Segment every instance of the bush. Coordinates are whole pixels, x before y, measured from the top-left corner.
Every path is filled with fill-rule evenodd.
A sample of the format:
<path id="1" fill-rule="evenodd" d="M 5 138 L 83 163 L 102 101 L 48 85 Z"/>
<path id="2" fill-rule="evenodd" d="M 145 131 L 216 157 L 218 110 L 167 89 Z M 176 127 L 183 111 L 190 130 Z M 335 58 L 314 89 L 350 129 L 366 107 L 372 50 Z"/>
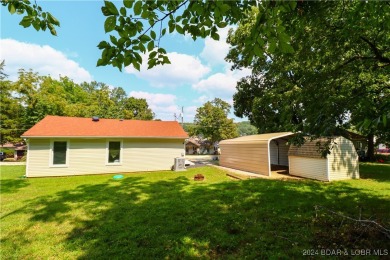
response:
<path id="1" fill-rule="evenodd" d="M 375 155 L 375 160 L 376 162 L 385 163 L 390 163 L 390 155 L 378 154 Z"/>
<path id="2" fill-rule="evenodd" d="M 3 148 L 2 150 L 1 148 L 1 152 L 4 152 L 7 158 L 15 156 L 14 155 L 14 150 L 12 150 L 7 148 Z"/>

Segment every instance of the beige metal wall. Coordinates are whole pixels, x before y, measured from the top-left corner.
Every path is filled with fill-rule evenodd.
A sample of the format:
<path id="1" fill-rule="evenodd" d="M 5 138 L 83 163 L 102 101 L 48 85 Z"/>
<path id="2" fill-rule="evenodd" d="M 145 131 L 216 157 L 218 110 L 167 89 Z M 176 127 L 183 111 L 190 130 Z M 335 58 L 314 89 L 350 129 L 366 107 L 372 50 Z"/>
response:
<path id="1" fill-rule="evenodd" d="M 291 175 L 298 176 L 306 178 L 315 179 L 323 181 L 328 181 L 327 172 L 327 160 L 323 158 L 311 158 L 307 157 L 289 156 L 289 174 Z"/>
<path id="2" fill-rule="evenodd" d="M 219 144 L 221 149 L 220 161 L 220 165 L 226 167 L 232 168 L 264 175 L 269 175 L 268 150 L 268 141 L 263 142 L 249 143 L 229 143 L 227 144 L 222 142 Z"/>
<path id="3" fill-rule="evenodd" d="M 289 146 L 287 145 L 287 141 L 280 139 L 274 139 L 278 141 L 279 145 L 279 164 L 278 161 L 278 147 L 273 139 L 270 142 L 270 149 L 269 147 L 270 153 L 270 158 L 271 164 L 278 165 L 288 166 L 289 165 L 288 156 L 288 152 Z"/>
<path id="4" fill-rule="evenodd" d="M 68 158 L 68 167 L 50 167 L 50 139 L 29 139 L 29 145 L 27 168 L 26 173 L 28 177 L 59 176 L 108 173 L 129 172 L 142 171 L 169 170 L 173 164 L 175 157 L 180 157 L 184 151 L 184 140 L 174 139 L 161 139 L 157 140 L 147 139 L 123 139 L 122 161 L 121 165 L 107 165 L 106 139 L 68 139 L 69 143 Z"/>
<path id="5" fill-rule="evenodd" d="M 330 181 L 335 180 L 351 179 L 351 178 L 355 179 L 359 179 L 359 171 L 358 156 L 355 147 L 351 141 L 343 137 L 339 137 L 335 139 L 335 145 L 334 145 L 330 155 L 328 155 L 328 172 Z"/>

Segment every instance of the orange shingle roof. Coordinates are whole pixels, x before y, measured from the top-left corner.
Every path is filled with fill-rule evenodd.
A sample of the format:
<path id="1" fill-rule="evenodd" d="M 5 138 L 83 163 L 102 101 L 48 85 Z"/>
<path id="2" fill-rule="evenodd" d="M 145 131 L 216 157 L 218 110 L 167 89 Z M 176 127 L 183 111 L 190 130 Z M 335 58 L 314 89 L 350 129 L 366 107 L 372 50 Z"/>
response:
<path id="1" fill-rule="evenodd" d="M 47 116 L 30 129 L 21 136 L 25 138 L 42 137 L 126 137 L 130 138 L 130 137 L 179 138 L 188 138 L 187 134 L 179 124 L 177 121 L 154 121 L 132 120 L 106 119 L 100 119 L 96 122 L 92 121 L 92 118 L 64 117 L 58 116 Z"/>

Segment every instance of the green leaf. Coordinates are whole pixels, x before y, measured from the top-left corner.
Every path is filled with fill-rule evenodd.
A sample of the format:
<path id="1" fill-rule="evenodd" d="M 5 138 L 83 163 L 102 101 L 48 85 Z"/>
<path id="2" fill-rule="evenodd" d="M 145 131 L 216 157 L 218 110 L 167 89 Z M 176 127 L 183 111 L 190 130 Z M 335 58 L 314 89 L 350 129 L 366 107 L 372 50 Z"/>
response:
<path id="1" fill-rule="evenodd" d="M 136 70 L 140 71 L 140 63 L 135 60 L 133 60 L 132 64 Z"/>
<path id="2" fill-rule="evenodd" d="M 47 13 L 47 17 L 49 22 L 55 25 L 59 26 L 60 24 L 60 22 L 53 16 L 49 13 Z"/>
<path id="3" fill-rule="evenodd" d="M 113 3 L 109 1 L 105 1 L 105 6 L 111 15 L 119 15 L 119 13 L 116 7 Z"/>
<path id="4" fill-rule="evenodd" d="M 212 33 L 211 36 L 211 38 L 218 41 L 220 38 L 219 34 L 217 33 Z"/>
<path id="5" fill-rule="evenodd" d="M 155 40 L 156 39 L 156 35 L 155 31 L 152 30 L 150 34 L 151 38 Z"/>
<path id="6" fill-rule="evenodd" d="M 169 26 L 169 33 L 172 33 L 174 31 L 175 27 L 176 26 L 172 23 L 170 23 Z"/>
<path id="7" fill-rule="evenodd" d="M 273 38 L 269 40 L 268 45 L 268 52 L 270 53 L 274 53 L 276 48 L 276 43 L 275 38 L 274 40 Z"/>
<path id="8" fill-rule="evenodd" d="M 227 25 L 227 23 L 225 22 L 221 22 L 216 25 L 220 28 L 225 28 Z"/>
<path id="9" fill-rule="evenodd" d="M 161 36 L 164 36 L 166 32 L 166 28 L 165 27 L 162 31 Z"/>
<path id="10" fill-rule="evenodd" d="M 227 4 L 223 4 L 218 7 L 220 8 L 222 13 L 224 14 L 225 13 L 229 10 L 230 10 L 231 7 Z"/>
<path id="11" fill-rule="evenodd" d="M 100 49 L 102 49 L 110 47 L 110 44 L 109 43 L 105 41 L 101 41 L 98 45 L 97 47 Z"/>
<path id="12" fill-rule="evenodd" d="M 175 27 L 177 32 L 180 34 L 184 34 L 184 30 L 183 29 L 180 25 L 176 25 L 176 27 Z"/>
<path id="13" fill-rule="evenodd" d="M 140 15 L 142 10 L 142 1 L 137 1 L 134 6 L 133 11 L 134 9 L 134 14 L 136 15 Z"/>
<path id="14" fill-rule="evenodd" d="M 257 57 L 261 57 L 263 54 L 261 49 L 259 45 L 257 44 L 255 44 L 253 49 L 254 53 Z"/>
<path id="15" fill-rule="evenodd" d="M 140 54 L 138 53 L 134 53 L 135 58 L 138 62 L 142 64 L 142 58 Z"/>
<path id="16" fill-rule="evenodd" d="M 147 46 L 147 48 L 149 52 L 153 50 L 154 46 L 154 41 L 150 41 Z"/>
<path id="17" fill-rule="evenodd" d="M 156 51 L 152 51 L 154 52 L 150 52 L 149 57 L 149 59 L 152 59 L 156 57 L 157 53 Z"/>
<path id="18" fill-rule="evenodd" d="M 124 61 L 124 65 L 125 67 L 129 66 L 132 62 L 132 60 L 133 60 L 131 56 L 126 56 L 128 57 L 125 57 Z"/>
<path id="19" fill-rule="evenodd" d="M 20 23 L 19 24 L 25 28 L 30 26 L 32 22 L 34 19 L 34 17 L 30 16 L 24 16 Z"/>
<path id="20" fill-rule="evenodd" d="M 128 8 L 132 8 L 132 6 L 134 2 L 134 0 L 124 0 L 123 2 L 125 7 Z"/>
<path id="21" fill-rule="evenodd" d="M 126 13 L 126 8 L 125 7 L 121 7 L 120 10 L 120 12 L 122 16 L 126 16 L 127 12 Z"/>
<path id="22" fill-rule="evenodd" d="M 102 66 L 106 65 L 106 62 L 104 60 L 100 58 L 97 62 L 97 66 Z"/>
<path id="23" fill-rule="evenodd" d="M 384 127 L 386 127 L 387 123 L 387 116 L 385 113 L 382 118 Z"/>
<path id="24" fill-rule="evenodd" d="M 37 17 L 33 22 L 32 24 L 34 28 L 38 31 L 40 30 L 40 21 Z"/>
<path id="25" fill-rule="evenodd" d="M 118 42 L 115 36 L 111 35 L 110 34 L 110 39 L 113 44 L 117 45 Z"/>
<path id="26" fill-rule="evenodd" d="M 149 69 L 153 68 L 156 64 L 156 59 L 149 59 L 148 64 L 148 69 Z"/>
<path id="27" fill-rule="evenodd" d="M 139 38 L 141 42 L 144 42 L 152 40 L 151 39 L 149 36 L 144 34 L 145 35 L 141 35 Z"/>
<path id="28" fill-rule="evenodd" d="M 145 53 L 146 52 L 146 48 L 145 48 L 144 44 L 140 43 L 138 46 L 141 52 Z"/>
<path id="29" fill-rule="evenodd" d="M 116 21 L 116 17 L 114 16 L 109 16 L 106 20 L 104 24 L 105 33 L 107 33 L 114 30 L 115 29 Z"/>
<path id="30" fill-rule="evenodd" d="M 110 16 L 111 14 L 108 9 L 109 8 L 107 8 L 103 6 L 102 8 L 101 6 L 101 10 L 104 16 Z"/>
<path id="31" fill-rule="evenodd" d="M 287 53 L 294 53 L 294 50 L 290 44 L 285 42 L 280 42 L 279 45 L 282 51 L 282 52 Z"/>
<path id="32" fill-rule="evenodd" d="M 13 3 L 9 3 L 8 8 L 9 12 L 12 14 L 14 14 L 16 11 L 16 9 Z"/>

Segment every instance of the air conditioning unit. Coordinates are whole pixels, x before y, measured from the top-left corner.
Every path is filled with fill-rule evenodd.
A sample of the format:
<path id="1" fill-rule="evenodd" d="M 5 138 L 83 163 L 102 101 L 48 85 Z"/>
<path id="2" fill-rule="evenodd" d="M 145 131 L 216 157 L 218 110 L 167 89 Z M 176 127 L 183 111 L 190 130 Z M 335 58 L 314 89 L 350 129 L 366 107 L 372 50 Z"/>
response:
<path id="1" fill-rule="evenodd" d="M 174 171 L 184 171 L 185 169 L 185 158 L 181 157 L 178 157 L 174 159 Z"/>

